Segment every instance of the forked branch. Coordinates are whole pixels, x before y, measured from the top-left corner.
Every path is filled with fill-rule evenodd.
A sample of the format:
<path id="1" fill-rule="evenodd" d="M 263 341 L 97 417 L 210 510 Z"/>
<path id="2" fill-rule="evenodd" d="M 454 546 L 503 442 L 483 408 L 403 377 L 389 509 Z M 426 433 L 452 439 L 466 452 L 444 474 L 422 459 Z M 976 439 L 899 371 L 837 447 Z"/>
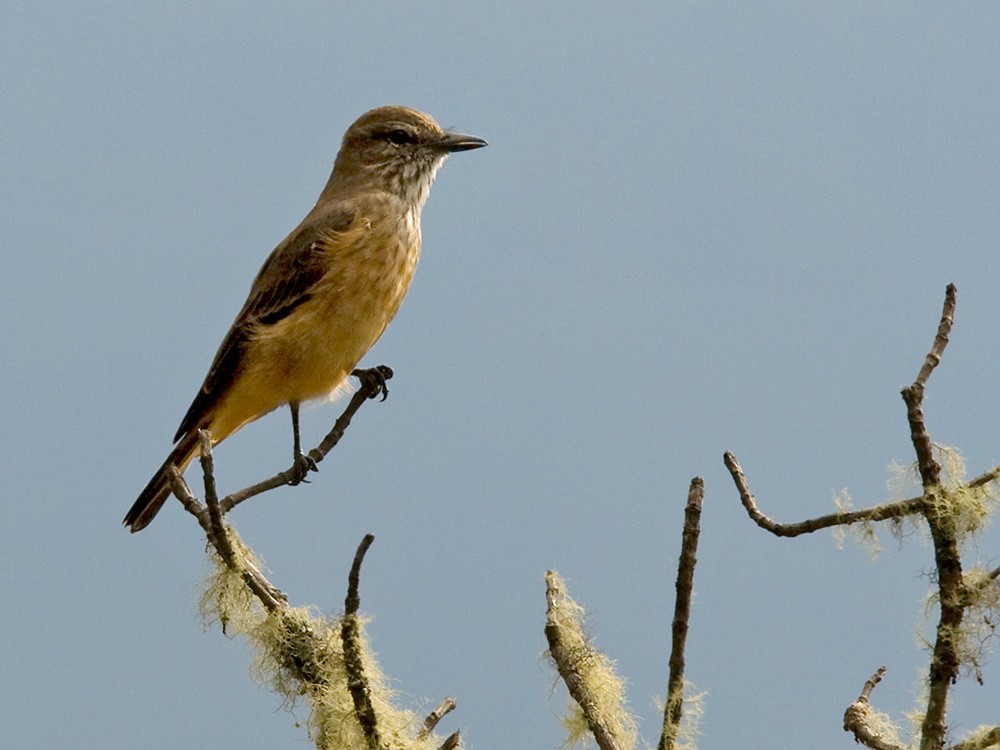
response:
<path id="1" fill-rule="evenodd" d="M 962 662 L 958 644 L 966 610 L 975 604 L 978 592 L 964 583 L 959 544 L 967 529 L 960 528 L 954 499 L 983 492 L 983 487 L 1000 478 L 1000 466 L 958 487 L 942 486 L 942 468 L 936 457 L 923 412 L 923 398 L 928 379 L 941 361 L 953 327 L 957 295 L 955 286 L 949 283 L 936 336 L 914 382 L 900 391 L 906 406 L 907 419 L 923 490 L 921 497 L 881 505 L 863 510 L 832 514 L 790 524 L 777 523 L 760 511 L 735 456 L 726 452 L 724 459 L 750 518 L 762 528 L 778 536 L 794 536 L 836 526 L 918 516 L 928 525 L 934 548 L 939 616 L 928 675 L 928 699 L 920 734 L 920 750 L 941 750 L 945 746 L 947 698 L 950 687 L 957 680 Z M 898 747 L 869 729 L 867 696 L 883 674 L 881 670 L 866 685 L 866 689 L 845 715 L 845 729 L 853 730 L 858 741 L 877 750 Z M 990 745 L 960 743 L 957 747 L 967 750 Z M 987 574 L 986 583 L 993 582 L 1000 573 L 1000 569 Z M 982 737 L 966 741 L 984 742 Z M 995 736 L 987 731 L 987 740 Z"/>
<path id="2" fill-rule="evenodd" d="M 425 723 L 417 738 L 418 726 L 407 713 L 387 706 L 383 697 L 377 716 L 372 691 L 383 691 L 384 682 L 374 662 L 366 655 L 361 621 L 358 617 L 361 563 L 374 537 L 367 535 L 357 550 L 349 577 L 344 616 L 338 620 L 314 616 L 304 610 L 290 607 L 286 596 L 264 577 L 252 554 L 225 522 L 225 512 L 239 501 L 284 484 L 285 473 L 220 501 L 217 496 L 210 436 L 205 430 L 199 434 L 204 485 L 204 502 L 196 498 L 176 468 L 171 472 L 172 490 L 199 523 L 221 567 L 207 595 L 206 611 L 224 624 L 240 621 L 236 629 L 255 643 L 259 658 L 267 661 L 262 670 L 274 672 L 273 686 L 285 696 L 308 695 L 313 702 L 314 736 L 318 747 L 343 746 L 342 738 L 346 736 L 348 746 L 378 750 L 390 746 L 404 748 L 411 742 L 424 742 L 440 718 L 454 707 L 454 701 L 442 705 Z M 362 385 L 328 436 L 310 455 L 317 463 L 334 447 L 362 403 L 384 391 L 384 382 L 393 373 L 384 367 L 371 379 L 362 378 Z M 243 586 L 264 609 L 254 614 L 251 598 L 232 595 Z M 461 740 L 457 731 L 444 740 L 440 747 L 456 748 Z M 379 716 L 392 728 L 392 742 L 385 742 Z M 412 727 L 413 737 L 404 741 L 399 726 Z"/>

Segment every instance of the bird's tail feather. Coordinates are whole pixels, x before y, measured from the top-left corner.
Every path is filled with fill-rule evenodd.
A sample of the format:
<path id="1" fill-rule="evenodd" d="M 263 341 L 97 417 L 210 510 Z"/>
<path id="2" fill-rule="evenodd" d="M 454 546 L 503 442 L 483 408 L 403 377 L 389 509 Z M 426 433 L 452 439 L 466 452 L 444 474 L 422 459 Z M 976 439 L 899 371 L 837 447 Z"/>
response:
<path id="1" fill-rule="evenodd" d="M 175 465 L 181 473 L 198 453 L 198 430 L 192 430 L 183 436 L 164 463 L 148 483 L 124 518 L 123 523 L 133 533 L 140 531 L 150 523 L 169 497 L 171 490 L 170 466 Z"/>

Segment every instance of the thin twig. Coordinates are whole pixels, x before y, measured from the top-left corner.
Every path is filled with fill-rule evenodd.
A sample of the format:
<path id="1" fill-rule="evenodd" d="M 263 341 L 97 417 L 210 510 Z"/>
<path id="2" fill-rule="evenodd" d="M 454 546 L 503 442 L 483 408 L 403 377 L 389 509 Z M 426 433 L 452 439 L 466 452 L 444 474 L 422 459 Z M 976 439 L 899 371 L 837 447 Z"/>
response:
<path id="1" fill-rule="evenodd" d="M 907 415 L 911 431 L 911 440 L 914 446 L 918 462 L 918 467 L 925 490 L 937 487 L 940 483 L 941 466 L 933 456 L 932 444 L 926 426 L 922 409 L 923 396 L 926 383 L 930 375 L 940 362 L 944 351 L 948 343 L 954 320 L 957 292 L 955 284 L 949 284 L 946 289 L 946 295 L 941 318 L 938 329 L 931 347 L 914 383 L 902 389 L 901 393 L 907 408 Z"/>
<path id="2" fill-rule="evenodd" d="M 330 431 L 317 447 L 309 451 L 308 456 L 317 466 L 339 441 L 349 426 L 353 417 L 365 402 L 375 398 L 384 391 L 384 382 L 393 376 L 392 369 L 384 365 L 380 365 L 371 371 L 360 371 L 361 386 L 353 395 L 349 403 Z M 226 513 L 242 502 L 255 496 L 276 488 L 299 482 L 304 476 L 302 466 L 296 462 L 289 469 L 282 471 L 267 479 L 233 493 L 222 499 L 220 503 L 222 512 Z M 366 372 L 377 372 L 375 376 L 363 377 Z"/>
<path id="3" fill-rule="evenodd" d="M 436 727 L 443 717 L 455 709 L 457 705 L 456 701 L 450 697 L 446 697 L 425 719 L 417 738 L 419 740 L 425 739 Z"/>
<path id="4" fill-rule="evenodd" d="M 366 552 L 374 540 L 373 534 L 367 534 L 357 549 L 349 577 L 348 591 L 345 602 L 345 614 L 342 620 L 341 633 L 348 687 L 354 703 L 356 715 L 370 750 L 379 750 L 382 746 L 376 717 L 371 698 L 371 691 L 363 667 L 360 631 L 357 613 L 360 605 L 359 586 L 360 569 Z"/>
<path id="5" fill-rule="evenodd" d="M 356 616 L 360 605 L 359 586 L 360 570 L 364 557 L 374 540 L 374 535 L 370 533 L 365 535 L 362 541 L 357 548 L 349 575 L 349 579 L 348 592 L 345 601 L 345 614 L 349 616 Z"/>
<path id="6" fill-rule="evenodd" d="M 704 483 L 700 477 L 694 477 L 690 484 L 686 508 L 676 586 L 676 595 L 672 631 L 672 646 L 669 662 L 669 674 L 666 704 L 664 710 L 663 727 L 657 750 L 674 750 L 679 729 L 682 713 L 684 691 L 683 686 L 685 661 L 684 652 L 689 623 L 694 572 L 697 560 L 696 555 L 700 529 L 700 520 L 704 491 Z"/>
<path id="7" fill-rule="evenodd" d="M 194 496 L 176 465 L 170 464 L 168 470 L 172 492 L 179 500 L 185 509 L 195 517 L 204 528 L 205 525 L 203 518 L 208 511 Z"/>
<path id="8" fill-rule="evenodd" d="M 235 556 L 223 522 L 223 515 L 219 506 L 214 475 L 214 462 L 212 454 L 212 444 L 210 432 L 203 429 L 198 432 L 201 453 L 200 458 L 204 479 L 205 499 L 213 542 L 223 559 L 230 563 L 235 561 Z"/>
<path id="9" fill-rule="evenodd" d="M 439 750 L 454 750 L 459 747 L 461 738 L 460 734 L 460 730 L 457 730 L 447 738 L 440 746 Z"/>
<path id="10" fill-rule="evenodd" d="M 957 287 L 952 283 L 946 286 L 946 294 L 939 326 L 933 344 L 914 383 L 921 386 L 925 385 L 931 373 L 940 362 L 943 353 L 949 341 L 950 333 L 954 323 L 954 317 L 957 300 Z"/>
<path id="11" fill-rule="evenodd" d="M 844 730 L 852 732 L 856 741 L 873 750 L 906 750 L 903 746 L 886 740 L 871 724 L 869 697 L 873 689 L 881 680 L 885 672 L 885 667 L 880 667 L 866 682 L 858 699 L 847 708 L 844 717 Z"/>
<path id="12" fill-rule="evenodd" d="M 357 371 L 353 373 L 360 378 L 361 385 L 342 415 L 335 423 L 332 429 L 316 448 L 310 451 L 308 455 L 318 464 L 339 441 L 350 424 L 354 415 L 365 401 L 375 399 L 381 394 L 384 398 L 387 393 L 385 382 L 393 377 L 393 370 L 385 365 L 380 365 L 369 370 Z"/>
<path id="13" fill-rule="evenodd" d="M 832 527 L 864 522 L 875 522 L 922 513 L 925 507 L 925 499 L 921 497 L 876 506 L 866 509 L 834 513 L 795 523 L 780 523 L 772 520 L 760 511 L 750 490 L 742 469 L 736 458 L 730 451 L 724 454 L 724 462 L 732 477 L 740 495 L 741 501 L 751 519 L 759 526 L 777 536 L 784 537 L 793 537 Z"/>
<path id="14" fill-rule="evenodd" d="M 867 702 L 870 700 L 870 695 L 873 690 L 882 679 L 887 670 L 883 665 L 866 681 L 858 699 Z"/>

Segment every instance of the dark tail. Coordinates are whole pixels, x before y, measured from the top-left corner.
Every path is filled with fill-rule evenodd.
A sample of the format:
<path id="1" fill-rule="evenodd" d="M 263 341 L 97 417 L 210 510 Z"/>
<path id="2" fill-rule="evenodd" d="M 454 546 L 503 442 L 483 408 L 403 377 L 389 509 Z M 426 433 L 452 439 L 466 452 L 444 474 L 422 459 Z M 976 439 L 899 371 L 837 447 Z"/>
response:
<path id="1" fill-rule="evenodd" d="M 182 437 L 167 459 L 146 486 L 124 518 L 123 523 L 133 533 L 140 531 L 150 523 L 171 494 L 170 466 L 175 465 L 182 473 L 198 451 L 198 430 L 193 430 Z"/>

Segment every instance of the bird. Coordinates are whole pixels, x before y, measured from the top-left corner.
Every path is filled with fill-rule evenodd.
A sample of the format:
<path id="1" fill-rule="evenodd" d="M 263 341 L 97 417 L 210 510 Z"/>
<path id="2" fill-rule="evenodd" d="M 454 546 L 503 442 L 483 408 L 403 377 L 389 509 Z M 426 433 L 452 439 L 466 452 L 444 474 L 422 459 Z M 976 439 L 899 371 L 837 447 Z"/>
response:
<path id="1" fill-rule="evenodd" d="M 174 436 L 175 447 L 124 517 L 123 524 L 133 533 L 147 527 L 171 493 L 171 466 L 182 473 L 199 451 L 199 430 L 208 430 L 214 446 L 248 424 L 285 405 L 291 408 L 295 460 L 301 460 L 298 418 L 300 404 L 349 390 L 348 378 L 394 317 L 410 286 L 421 250 L 421 212 L 439 168 L 449 154 L 487 146 L 484 139 L 443 129 L 431 116 L 405 106 L 382 106 L 364 113 L 345 132 L 329 178 L 314 207 L 268 256 L 252 284 L 249 295 L 219 347 L 202 384 Z"/>

